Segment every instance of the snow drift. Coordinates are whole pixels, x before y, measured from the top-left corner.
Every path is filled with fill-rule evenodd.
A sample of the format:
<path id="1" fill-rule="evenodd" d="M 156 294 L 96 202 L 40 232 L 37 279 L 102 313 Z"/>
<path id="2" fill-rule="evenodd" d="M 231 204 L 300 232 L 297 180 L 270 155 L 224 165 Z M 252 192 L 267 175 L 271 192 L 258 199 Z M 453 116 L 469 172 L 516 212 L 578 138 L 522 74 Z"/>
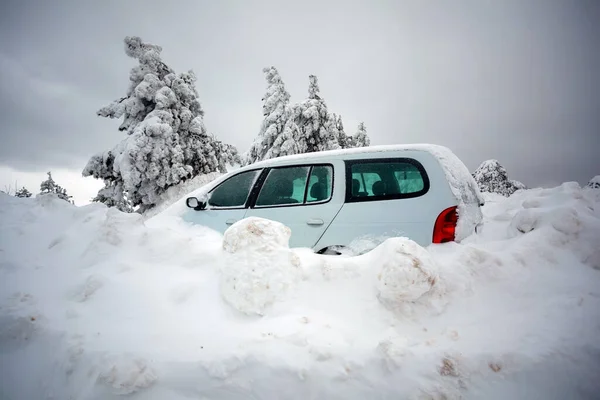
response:
<path id="1" fill-rule="evenodd" d="M 469 398 L 594 398 L 600 388 L 600 284 L 600 202 L 594 192 L 571 182 L 554 189 L 520 190 L 508 198 L 486 194 L 483 229 L 462 242 L 420 247 L 406 238 L 389 239 L 370 252 L 357 257 L 320 256 L 307 249 L 288 249 L 289 229 L 275 222 L 257 219 L 238 222 L 223 236 L 202 227 L 189 225 L 170 213 L 147 220 L 95 204 L 78 208 L 51 195 L 22 199 L 0 195 L 0 399 L 49 398 L 108 399 L 126 396 L 148 399 L 203 399 L 410 398 L 416 399 Z"/>

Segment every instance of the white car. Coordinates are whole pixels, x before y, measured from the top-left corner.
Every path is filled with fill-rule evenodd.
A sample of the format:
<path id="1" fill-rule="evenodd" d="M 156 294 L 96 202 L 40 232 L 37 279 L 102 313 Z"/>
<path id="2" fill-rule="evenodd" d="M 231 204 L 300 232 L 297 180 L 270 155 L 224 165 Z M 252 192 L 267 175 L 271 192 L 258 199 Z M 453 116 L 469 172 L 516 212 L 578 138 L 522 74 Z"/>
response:
<path id="1" fill-rule="evenodd" d="M 364 237 L 383 239 L 396 236 L 408 237 L 423 246 L 431 244 L 462 240 L 473 232 L 482 219 L 480 206 L 484 204 L 474 180 L 463 163 L 448 148 L 431 145 L 393 145 L 310 153 L 265 160 L 229 173 L 204 187 L 199 196 L 186 198 L 186 205 L 191 208 L 182 218 L 187 221 L 203 225 L 222 232 L 238 220 L 253 216 L 278 221 L 291 228 L 290 247 L 308 247 L 321 253 L 337 251 Z"/>

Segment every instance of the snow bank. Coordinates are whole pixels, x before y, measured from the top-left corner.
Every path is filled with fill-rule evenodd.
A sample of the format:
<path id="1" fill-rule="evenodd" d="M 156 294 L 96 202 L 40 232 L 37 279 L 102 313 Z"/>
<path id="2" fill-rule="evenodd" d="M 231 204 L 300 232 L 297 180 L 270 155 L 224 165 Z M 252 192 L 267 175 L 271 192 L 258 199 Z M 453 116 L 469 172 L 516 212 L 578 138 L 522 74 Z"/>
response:
<path id="1" fill-rule="evenodd" d="M 600 204 L 592 192 L 569 182 L 556 188 L 521 191 L 506 199 L 486 202 L 483 229 L 463 242 L 422 248 L 405 238 L 389 239 L 368 253 L 355 257 L 318 256 L 307 249 L 288 249 L 289 230 L 278 223 L 257 219 L 234 224 L 224 237 L 202 227 L 186 225 L 177 218 L 152 218 L 152 224 L 135 215 L 122 214 L 96 204 L 78 208 L 56 198 L 17 199 L 0 193 L 0 370 L 0 398 L 43 398 L 114 399 L 127 395 L 150 399 L 237 398 L 325 398 L 362 399 L 371 397 L 419 399 L 429 398 L 593 398 L 599 391 L 600 276 L 597 245 L 600 234 Z"/>

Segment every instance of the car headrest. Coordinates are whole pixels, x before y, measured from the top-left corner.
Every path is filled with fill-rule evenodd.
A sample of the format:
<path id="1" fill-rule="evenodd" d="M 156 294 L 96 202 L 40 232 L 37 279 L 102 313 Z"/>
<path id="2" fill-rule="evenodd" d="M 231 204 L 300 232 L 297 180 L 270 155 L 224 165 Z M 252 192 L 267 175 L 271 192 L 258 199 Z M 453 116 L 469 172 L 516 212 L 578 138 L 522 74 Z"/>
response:
<path id="1" fill-rule="evenodd" d="M 352 179 L 352 192 L 355 196 L 360 190 L 360 181 L 357 179 Z"/>
<path id="2" fill-rule="evenodd" d="M 315 199 L 315 201 L 323 200 L 326 199 L 327 195 L 326 191 L 326 187 L 323 183 L 317 182 L 312 185 L 310 192 L 310 196 Z"/>
<path id="3" fill-rule="evenodd" d="M 372 189 L 373 195 L 378 196 L 385 195 L 386 190 L 385 183 L 382 181 L 378 181 L 373 184 Z"/>

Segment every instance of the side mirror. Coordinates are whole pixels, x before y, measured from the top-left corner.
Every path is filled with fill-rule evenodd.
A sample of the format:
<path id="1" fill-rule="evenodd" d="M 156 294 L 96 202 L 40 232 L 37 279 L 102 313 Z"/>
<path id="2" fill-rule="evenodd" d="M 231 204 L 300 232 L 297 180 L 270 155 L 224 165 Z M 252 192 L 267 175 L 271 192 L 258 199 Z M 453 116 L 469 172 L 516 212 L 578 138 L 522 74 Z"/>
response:
<path id="1" fill-rule="evenodd" d="M 206 205 L 206 203 L 205 202 L 201 202 L 195 197 L 190 197 L 186 199 L 186 203 L 187 207 L 191 208 L 197 211 L 205 209 Z"/>

